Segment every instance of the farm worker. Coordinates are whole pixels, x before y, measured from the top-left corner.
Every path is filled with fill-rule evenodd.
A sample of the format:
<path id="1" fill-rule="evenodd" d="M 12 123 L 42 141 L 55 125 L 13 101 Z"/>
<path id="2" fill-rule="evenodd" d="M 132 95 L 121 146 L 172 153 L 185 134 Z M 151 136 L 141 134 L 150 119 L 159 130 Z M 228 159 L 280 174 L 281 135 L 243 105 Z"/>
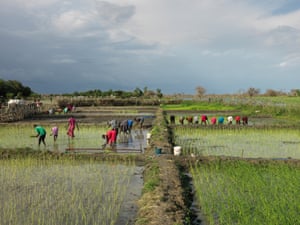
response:
<path id="1" fill-rule="evenodd" d="M 108 143 L 108 138 L 106 134 L 102 134 L 101 136 L 104 141 L 104 142 L 101 147 L 103 150 L 105 148 Z"/>
<path id="2" fill-rule="evenodd" d="M 197 114 L 195 117 L 194 115 L 193 122 L 196 124 L 200 123 L 199 122 Z"/>
<path id="3" fill-rule="evenodd" d="M 237 115 L 235 118 L 236 124 L 240 124 L 240 116 Z"/>
<path id="4" fill-rule="evenodd" d="M 71 111 L 72 111 L 72 106 L 73 108 L 72 104 L 68 104 L 67 106 L 68 112 Z"/>
<path id="5" fill-rule="evenodd" d="M 215 125 L 217 120 L 216 117 L 212 117 L 211 120 L 211 124 Z"/>
<path id="6" fill-rule="evenodd" d="M 248 117 L 247 116 L 243 116 L 242 119 L 242 121 L 243 125 L 247 125 L 248 123 Z"/>
<path id="7" fill-rule="evenodd" d="M 107 131 L 106 136 L 107 140 L 107 144 L 109 144 L 111 146 L 115 144 L 116 142 L 117 136 L 116 131 L 113 127 L 113 129 Z"/>
<path id="8" fill-rule="evenodd" d="M 111 120 L 107 122 L 108 126 L 110 126 L 112 128 L 117 128 L 118 126 L 119 125 L 117 120 L 113 119 L 114 120 Z"/>
<path id="9" fill-rule="evenodd" d="M 51 133 L 50 136 L 53 136 L 54 142 L 57 140 L 58 134 L 58 127 L 57 126 L 53 126 L 51 129 Z"/>
<path id="10" fill-rule="evenodd" d="M 188 116 L 187 118 L 186 116 L 186 120 L 187 120 L 189 124 L 193 123 L 193 117 L 192 116 Z"/>
<path id="11" fill-rule="evenodd" d="M 123 120 L 120 124 L 120 132 L 127 133 L 128 129 L 128 121 L 127 120 Z"/>
<path id="12" fill-rule="evenodd" d="M 33 125 L 36 132 L 37 133 L 36 137 L 38 137 L 38 144 L 40 147 L 40 145 L 42 141 L 45 147 L 46 145 L 45 141 L 46 135 L 46 130 L 41 126 L 35 124 Z"/>
<path id="13" fill-rule="evenodd" d="M 52 108 L 50 108 L 48 112 L 49 112 L 49 116 L 50 115 L 54 114 L 54 109 Z"/>
<path id="14" fill-rule="evenodd" d="M 170 122 L 171 124 L 175 124 L 175 115 L 170 115 Z"/>
<path id="15" fill-rule="evenodd" d="M 218 124 L 223 124 L 224 122 L 224 116 L 223 118 L 222 116 L 218 118 Z"/>
<path id="16" fill-rule="evenodd" d="M 207 115 L 203 114 L 201 117 L 201 124 L 205 124 L 205 126 L 208 122 L 208 118 Z"/>
<path id="17" fill-rule="evenodd" d="M 72 138 L 73 138 L 75 137 L 74 132 L 76 126 L 78 131 L 79 129 L 79 127 L 77 122 L 73 115 L 72 114 L 68 121 L 68 128 L 67 135 Z"/>
<path id="18" fill-rule="evenodd" d="M 227 118 L 228 124 L 232 124 L 233 120 L 233 117 L 232 116 L 228 116 Z"/>
<path id="19" fill-rule="evenodd" d="M 184 123 L 185 116 L 184 118 L 184 116 L 180 116 L 179 121 L 182 126 Z"/>
<path id="20" fill-rule="evenodd" d="M 133 120 L 131 119 L 129 119 L 127 120 L 128 132 L 131 133 L 131 130 L 133 126 Z"/>
<path id="21" fill-rule="evenodd" d="M 65 107 L 63 110 L 63 111 L 65 115 L 68 111 L 68 107 Z"/>
<path id="22" fill-rule="evenodd" d="M 139 124 L 141 129 L 142 129 L 144 121 L 144 117 L 137 117 L 134 119 L 137 123 L 138 121 L 138 125 Z"/>
<path id="23" fill-rule="evenodd" d="M 108 121 L 108 125 L 112 128 L 110 129 L 115 129 L 118 136 L 118 133 L 120 124 L 118 120 L 112 119 L 114 120 Z"/>

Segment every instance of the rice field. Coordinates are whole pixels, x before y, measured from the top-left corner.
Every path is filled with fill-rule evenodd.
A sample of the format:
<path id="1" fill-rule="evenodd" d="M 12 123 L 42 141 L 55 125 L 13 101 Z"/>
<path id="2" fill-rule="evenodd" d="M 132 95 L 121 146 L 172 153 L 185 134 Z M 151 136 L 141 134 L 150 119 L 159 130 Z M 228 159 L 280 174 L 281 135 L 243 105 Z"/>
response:
<path id="1" fill-rule="evenodd" d="M 250 127 L 243 129 L 214 129 L 197 127 L 177 126 L 174 129 L 174 141 L 176 145 L 182 146 L 183 155 L 202 156 L 227 156 L 249 158 L 273 158 L 282 159 L 287 158 L 300 159 L 300 131 L 295 128 L 260 128 Z"/>
<path id="2" fill-rule="evenodd" d="M 190 169 L 198 202 L 201 206 L 201 211 L 204 224 L 211 225 L 251 225 L 255 224 L 266 225 L 293 225 L 300 224 L 300 188 L 300 179 L 300 166 L 282 162 L 270 162 L 256 163 L 248 161 L 231 161 L 217 160 L 209 162 L 203 163 L 196 165 L 191 165 Z"/>
<path id="3" fill-rule="evenodd" d="M 43 159 L 43 157 L 30 157 L 20 158 L 23 156 L 12 159 L 5 159 L 0 161 L 0 205 L 0 225 L 7 225 L 30 224 L 39 225 L 70 224 L 74 225 L 113 224 L 130 224 L 129 220 L 132 220 L 135 214 L 133 205 L 142 191 L 142 180 L 141 175 L 142 167 L 137 166 L 129 158 L 127 163 L 115 161 L 108 163 L 98 162 L 93 160 L 73 159 L 62 157 L 58 159 Z M 40 124 L 47 130 L 46 145 L 38 146 L 38 140 L 32 124 L 3 124 L 0 128 L 0 149 L 21 149 L 25 152 L 27 148 L 44 151 L 65 152 L 68 148 L 81 149 L 101 149 L 105 141 L 101 136 L 109 130 L 107 126 L 92 124 L 81 124 L 79 130 L 75 130 L 75 139 L 67 137 L 67 127 L 58 123 L 59 131 L 56 142 L 51 134 L 51 124 Z M 117 146 L 121 148 L 141 149 L 146 146 L 146 130 L 132 130 L 131 135 L 118 135 Z"/>
<path id="4" fill-rule="evenodd" d="M 72 139 L 67 136 L 67 126 L 58 124 L 59 129 L 58 138 L 55 143 L 52 136 L 50 136 L 51 132 L 51 125 L 46 125 L 40 124 L 45 128 L 47 132 L 46 139 L 46 147 L 44 147 L 42 143 L 39 148 L 37 138 L 32 136 L 36 135 L 32 124 L 9 124 L 7 125 L 1 125 L 0 130 L 0 148 L 4 149 L 11 148 L 29 148 L 39 150 L 45 150 L 63 152 L 69 148 L 83 148 L 100 149 L 105 142 L 101 135 L 106 133 L 109 128 L 107 126 L 99 125 L 80 125 L 79 130 L 75 129 L 75 137 L 76 138 Z M 119 135 L 117 141 L 118 146 L 122 148 L 136 149 L 140 150 L 146 147 L 146 136 L 147 130 L 132 130 L 131 135 Z"/>
<path id="5" fill-rule="evenodd" d="M 91 160 L 87 161 L 66 159 L 45 160 L 27 157 L 29 158 L 17 159 L 1 160 L 0 167 L 0 200 L 1 206 L 0 211 L 1 225 L 48 225 L 67 224 L 74 225 L 115 224 L 119 217 L 122 203 L 130 188 L 132 176 L 137 172 L 137 167 L 134 162 L 129 161 L 126 165 L 113 162 L 104 164 Z"/>
<path id="6" fill-rule="evenodd" d="M 196 197 L 204 225 L 248 225 L 252 224 L 269 225 L 291 225 L 300 224 L 300 179 L 300 165 L 284 159 L 300 159 L 300 151 L 299 130 L 292 128 L 264 128 L 246 127 L 240 128 L 218 127 L 214 128 L 208 127 L 198 127 L 176 126 L 173 131 L 175 144 L 182 147 L 182 154 L 186 156 L 203 156 L 205 160 L 190 162 L 190 172 Z M 227 157 L 238 157 L 231 160 Z M 224 155 L 226 159 L 218 157 Z"/>

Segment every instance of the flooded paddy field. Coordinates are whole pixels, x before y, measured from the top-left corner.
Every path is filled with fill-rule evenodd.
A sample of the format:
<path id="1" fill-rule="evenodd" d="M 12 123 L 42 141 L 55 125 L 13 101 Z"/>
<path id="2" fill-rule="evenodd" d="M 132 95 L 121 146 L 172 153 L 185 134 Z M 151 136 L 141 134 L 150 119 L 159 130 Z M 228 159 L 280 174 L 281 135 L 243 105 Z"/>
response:
<path id="1" fill-rule="evenodd" d="M 109 110 L 104 112 L 97 108 L 91 111 L 78 108 L 77 112 L 72 113 L 78 122 L 79 128 L 75 130 L 75 138 L 68 137 L 67 132 L 68 119 L 72 114 L 39 115 L 22 121 L 0 124 L 0 148 L 3 154 L 0 165 L 0 185 L 1 191 L 0 196 L 1 208 L 0 212 L 1 224 L 34 224 L 38 225 L 43 224 L 103 224 L 130 225 L 134 223 L 138 208 L 137 201 L 141 195 L 143 184 L 143 177 L 144 165 L 139 156 L 143 154 L 147 144 L 147 135 L 154 119 L 153 110 L 140 112 L 137 108 L 133 111 L 128 109 Z M 143 128 L 134 125 L 131 133 L 118 135 L 116 144 L 113 149 L 103 147 L 104 141 L 101 136 L 106 133 L 109 128 L 107 121 L 114 119 L 122 120 L 131 119 L 138 115 L 144 116 L 145 120 Z M 33 126 L 35 123 L 42 126 L 47 130 L 46 145 L 39 146 Z M 59 127 L 58 137 L 55 142 L 49 131 L 54 125 Z M 21 151 L 20 155 L 11 156 L 10 151 L 15 153 Z M 108 155 L 111 159 L 104 160 Z M 125 156 L 120 161 L 121 155 Z M 50 153 L 54 153 L 53 158 Z M 136 155 L 140 159 L 135 159 Z"/>
<path id="2" fill-rule="evenodd" d="M 11 148 L 29 148 L 37 150 L 53 151 L 62 153 L 67 151 L 71 152 L 84 152 L 95 153 L 104 151 L 103 145 L 106 141 L 102 138 L 102 134 L 105 134 L 109 128 L 107 125 L 83 124 L 79 124 L 79 130 L 75 130 L 75 138 L 70 138 L 67 134 L 67 129 L 66 124 L 59 124 L 55 123 L 51 124 L 41 123 L 47 132 L 46 139 L 46 147 L 42 143 L 39 147 L 37 137 L 34 137 L 35 133 L 33 128 L 33 124 L 21 124 L 5 124 L 0 127 L 0 133 L 1 137 L 0 144 L 0 148 L 4 149 Z M 147 146 L 147 134 L 150 129 L 134 129 L 128 134 L 119 134 L 117 138 L 117 142 L 114 148 L 115 152 L 131 152 L 142 153 Z M 50 137 L 51 128 L 54 124 L 59 128 L 58 138 L 55 142 L 51 135 Z M 112 150 L 108 148 L 105 150 Z"/>
<path id="3" fill-rule="evenodd" d="M 145 121 L 141 130 L 137 123 L 134 123 L 131 133 L 125 134 L 118 133 L 117 144 L 114 149 L 116 151 L 120 150 L 120 153 L 128 151 L 137 152 L 143 152 L 143 151 L 147 144 L 146 136 L 150 129 L 154 118 L 155 111 L 155 107 L 90 107 L 86 108 L 82 107 L 71 113 L 67 114 L 60 113 L 60 114 L 47 115 L 43 114 L 37 115 L 32 118 L 12 123 L 7 123 L 1 124 L 0 131 L 1 138 L 0 141 L 0 148 L 30 148 L 38 150 L 47 150 L 52 151 L 65 152 L 66 150 L 92 152 L 100 152 L 104 150 L 102 146 L 106 142 L 102 139 L 102 135 L 106 133 L 110 128 L 107 121 L 116 120 L 121 121 L 129 119 L 133 119 L 138 116 L 142 116 Z M 33 137 L 36 134 L 33 127 L 34 124 L 43 126 L 47 130 L 46 141 L 47 147 L 37 145 L 37 139 Z M 75 138 L 70 138 L 67 134 L 68 120 L 72 114 L 77 122 L 79 129 L 75 129 Z M 52 126 L 56 126 L 59 128 L 58 137 L 55 142 L 50 134 Z"/>
<path id="4" fill-rule="evenodd" d="M 253 158 L 278 159 L 300 159 L 300 133 L 298 129 L 294 128 L 257 128 L 253 127 L 243 128 L 233 128 L 225 127 L 214 128 L 197 126 L 199 127 L 190 127 L 178 126 L 174 128 L 174 142 L 178 145 L 182 146 L 183 152 L 184 155 L 193 156 L 225 156 L 230 157 Z"/>

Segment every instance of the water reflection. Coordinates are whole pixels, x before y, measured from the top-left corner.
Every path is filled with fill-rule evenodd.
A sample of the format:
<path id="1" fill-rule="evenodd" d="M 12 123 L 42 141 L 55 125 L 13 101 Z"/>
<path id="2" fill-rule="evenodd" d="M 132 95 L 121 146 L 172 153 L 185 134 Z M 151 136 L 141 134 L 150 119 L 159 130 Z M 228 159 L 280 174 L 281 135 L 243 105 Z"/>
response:
<path id="1" fill-rule="evenodd" d="M 73 139 L 61 137 L 58 141 L 47 146 L 50 151 L 63 152 L 67 151 L 70 152 L 85 152 L 87 153 L 108 150 L 103 148 L 104 141 L 100 135 L 96 134 L 82 135 L 82 133 L 80 137 L 79 135 Z M 117 139 L 116 145 L 114 145 L 113 150 L 117 152 L 143 152 L 147 145 L 147 141 L 146 137 L 149 130 L 147 129 L 138 129 L 130 131 L 132 133 L 119 133 Z"/>
<path id="2" fill-rule="evenodd" d="M 138 130 L 133 130 L 131 133 L 127 134 L 122 134 L 118 136 L 118 139 L 116 149 L 125 149 L 123 150 L 130 149 L 134 149 L 143 151 L 147 144 L 147 142 L 145 138 L 145 134 L 149 131 L 140 129 Z"/>

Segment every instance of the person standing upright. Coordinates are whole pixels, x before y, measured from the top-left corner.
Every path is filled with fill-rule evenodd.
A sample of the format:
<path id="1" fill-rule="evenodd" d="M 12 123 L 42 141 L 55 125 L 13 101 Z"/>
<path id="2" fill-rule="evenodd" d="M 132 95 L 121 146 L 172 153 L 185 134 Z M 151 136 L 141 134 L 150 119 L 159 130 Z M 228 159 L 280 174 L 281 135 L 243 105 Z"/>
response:
<path id="1" fill-rule="evenodd" d="M 73 115 L 72 114 L 68 121 L 68 128 L 67 135 L 72 138 L 74 138 L 75 137 L 74 132 L 74 131 L 77 126 L 77 130 L 79 130 L 79 127 L 77 122 Z"/>

